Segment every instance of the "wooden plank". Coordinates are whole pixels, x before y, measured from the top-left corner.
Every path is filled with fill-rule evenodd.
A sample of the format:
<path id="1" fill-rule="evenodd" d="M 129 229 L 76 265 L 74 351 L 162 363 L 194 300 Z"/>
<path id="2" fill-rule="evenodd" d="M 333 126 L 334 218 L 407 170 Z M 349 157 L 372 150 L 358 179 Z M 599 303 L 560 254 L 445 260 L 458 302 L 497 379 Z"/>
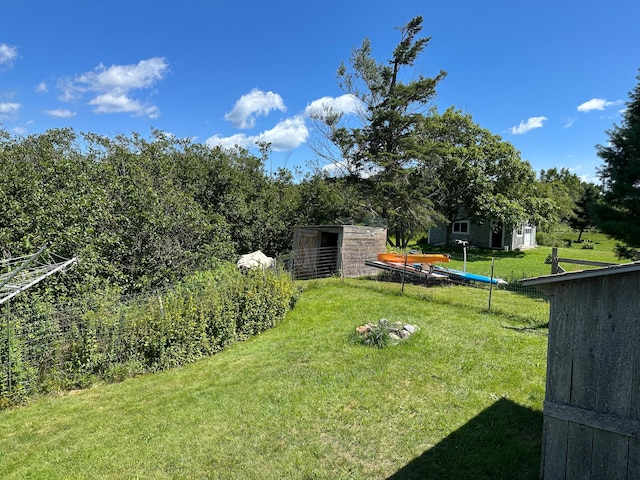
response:
<path id="1" fill-rule="evenodd" d="M 633 358 L 631 362 L 633 366 L 632 373 L 632 390 L 629 416 L 631 421 L 640 421 L 640 274 L 635 274 L 635 281 L 629 281 L 629 292 L 626 293 L 632 301 L 630 308 L 633 313 L 629 320 L 633 322 L 634 333 L 632 334 L 633 350 Z M 629 438 L 629 452 L 627 478 L 632 479 L 640 478 L 640 437 Z"/>
<path id="2" fill-rule="evenodd" d="M 566 301 L 567 284 L 556 284 L 550 297 L 550 314 L 547 353 L 547 367 L 545 400 L 551 402 L 569 403 L 570 395 L 570 365 L 567 361 L 567 353 L 570 349 L 571 343 L 569 334 L 572 329 L 571 323 L 571 308 Z M 542 441 L 542 454 L 543 464 L 541 468 L 541 477 L 550 479 L 565 478 L 565 472 L 567 456 L 567 444 L 568 422 L 548 416 L 545 410 L 544 415 L 544 435 Z"/>
<path id="3" fill-rule="evenodd" d="M 633 369 L 633 354 L 634 346 L 633 335 L 636 331 L 634 309 L 635 300 L 628 295 L 635 290 L 632 286 L 637 283 L 636 274 L 628 273 L 618 275 L 601 277 L 602 291 L 600 296 L 602 300 L 601 321 L 598 333 L 599 338 L 597 355 L 598 359 L 595 375 L 597 377 L 596 412 L 627 420 L 625 424 L 636 430 L 640 422 L 634 422 L 629 418 L 631 405 Z M 627 479 L 627 474 L 629 447 L 629 436 L 613 431 L 596 430 L 594 433 L 592 473 L 594 477 L 612 479 Z"/>
<path id="4" fill-rule="evenodd" d="M 566 478 L 574 479 L 589 478 L 591 470 L 593 435 L 594 429 L 587 426 L 569 422 L 568 429 Z"/>
<path id="5" fill-rule="evenodd" d="M 591 411 L 595 407 L 596 381 L 593 373 L 597 360 L 595 356 L 598 343 L 597 336 L 593 333 L 598 331 L 599 317 L 599 290 L 597 281 L 589 279 L 581 282 L 572 282 L 567 284 L 565 297 L 564 301 L 573 308 L 572 316 L 574 320 L 573 325 L 573 330 L 570 334 L 572 341 L 572 347 L 568 354 L 572 352 L 570 405 L 567 412 L 573 412 L 578 409 L 586 411 Z M 568 414 L 569 423 L 568 427 L 567 442 L 566 478 L 589 478 L 591 463 L 594 428 L 576 421 Z M 545 410 L 548 415 L 553 414 L 551 405 L 545 403 Z"/>
<path id="6" fill-rule="evenodd" d="M 631 402 L 633 370 L 632 364 L 634 343 L 633 336 L 636 331 L 634 324 L 636 317 L 633 311 L 634 300 L 629 297 L 630 289 L 636 280 L 636 274 L 621 274 L 621 275 L 601 277 L 602 291 L 600 295 L 602 302 L 602 308 L 600 314 L 602 319 L 598 333 L 597 367 L 595 373 L 597 380 L 597 387 L 595 408 L 597 412 L 612 414 L 625 418 L 629 418 Z"/>
<path id="7" fill-rule="evenodd" d="M 543 444 L 543 453 L 544 463 L 541 474 L 546 479 L 564 479 L 566 471 L 567 447 L 568 422 L 545 416 L 544 419 L 545 426 L 543 429 L 545 433 Z"/>
<path id="8" fill-rule="evenodd" d="M 574 326 L 573 303 L 574 299 L 572 290 L 567 282 L 555 286 L 554 293 L 550 300 L 550 314 L 547 355 L 546 399 L 555 403 L 569 404 L 571 391 L 572 355 L 573 342 L 572 337 Z"/>
<path id="9" fill-rule="evenodd" d="M 573 344 L 571 350 L 573 354 L 572 363 L 571 390 L 570 405 L 590 410 L 595 408 L 597 379 L 594 373 L 597 362 L 598 336 L 593 333 L 598 332 L 600 321 L 600 310 L 601 298 L 600 283 L 598 279 L 586 279 L 581 282 L 572 282 L 566 291 L 571 295 L 565 300 L 572 303 L 574 320 L 572 336 Z"/>
<path id="10" fill-rule="evenodd" d="M 629 415 L 631 419 L 640 420 L 640 274 L 636 274 L 629 279 L 628 290 L 625 294 L 629 302 L 628 308 L 629 310 L 629 316 L 628 320 L 632 323 L 632 331 L 631 335 L 632 345 L 633 357 L 630 361 L 632 365 L 631 392 L 631 399 Z"/>
<path id="11" fill-rule="evenodd" d="M 629 451 L 627 471 L 627 476 L 628 480 L 640 478 L 640 438 L 629 438 Z"/>
<path id="12" fill-rule="evenodd" d="M 619 265 L 616 263 L 595 261 L 564 258 L 558 257 L 556 261 L 563 263 L 567 263 L 580 265 L 595 266 L 604 266 Z"/>
<path id="13" fill-rule="evenodd" d="M 566 421 L 591 427 L 595 429 L 612 433 L 620 436 L 635 437 L 640 437 L 640 420 L 631 419 L 613 414 L 602 413 L 565 404 L 558 404 L 546 401 L 544 403 L 544 416 Z"/>
<path id="14" fill-rule="evenodd" d="M 595 430 L 594 433 L 591 475 L 592 479 L 615 480 L 627 480 L 627 471 L 628 449 L 629 438 L 610 432 Z"/>

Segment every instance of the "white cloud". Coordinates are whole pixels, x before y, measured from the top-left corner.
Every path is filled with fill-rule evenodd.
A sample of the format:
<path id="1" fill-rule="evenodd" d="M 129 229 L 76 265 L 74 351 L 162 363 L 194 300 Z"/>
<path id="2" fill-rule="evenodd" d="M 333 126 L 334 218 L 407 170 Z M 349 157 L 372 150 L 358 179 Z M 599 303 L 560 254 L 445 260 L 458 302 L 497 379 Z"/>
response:
<path id="1" fill-rule="evenodd" d="M 113 65 L 108 68 L 101 64 L 92 71 L 80 75 L 72 79 L 63 79 L 58 85 L 62 92 L 61 101 L 73 101 L 88 92 L 94 95 L 89 104 L 95 106 L 95 113 L 130 113 L 136 116 L 147 116 L 155 119 L 159 113 L 157 107 L 144 103 L 132 98 L 132 91 L 150 88 L 165 77 L 168 71 L 168 65 L 165 59 L 160 57 L 155 57 L 129 65 Z"/>
<path id="2" fill-rule="evenodd" d="M 0 67 L 4 64 L 11 65 L 12 61 L 17 57 L 17 48 L 6 44 L 0 44 Z"/>
<path id="3" fill-rule="evenodd" d="M 11 131 L 16 134 L 22 136 L 26 135 L 28 131 L 25 127 L 19 126 L 17 126 L 13 128 L 12 127 Z"/>
<path id="4" fill-rule="evenodd" d="M 254 127 L 257 116 L 262 115 L 266 116 L 273 110 L 287 111 L 282 98 L 279 94 L 271 92 L 264 92 L 254 88 L 250 93 L 243 95 L 235 104 L 232 110 L 226 113 L 224 118 L 238 128 L 245 129 Z"/>
<path id="5" fill-rule="evenodd" d="M 83 74 L 76 79 L 78 83 L 87 85 L 89 89 L 100 92 L 117 89 L 123 91 L 128 91 L 132 89 L 147 88 L 151 86 L 157 81 L 163 78 L 168 68 L 168 66 L 164 58 L 156 57 L 146 60 L 141 60 L 138 64 L 128 65 L 113 65 L 108 68 L 101 64 L 93 71 Z"/>
<path id="6" fill-rule="evenodd" d="M 69 110 L 63 109 L 56 109 L 52 110 L 45 110 L 44 112 L 48 115 L 55 118 L 70 118 L 75 117 L 76 113 Z"/>
<path id="7" fill-rule="evenodd" d="M 592 99 L 579 105 L 577 108 L 578 111 L 583 112 L 588 112 L 594 110 L 599 110 L 601 111 L 610 106 L 614 106 L 622 104 L 622 100 L 610 101 L 605 100 L 607 99 L 596 98 L 592 98 Z"/>
<path id="8" fill-rule="evenodd" d="M 358 98 L 350 94 L 346 94 L 339 97 L 323 97 L 308 104 L 305 110 L 305 114 L 310 117 L 322 117 L 328 113 L 342 113 L 346 114 L 357 113 L 362 109 L 362 103 Z"/>
<path id="9" fill-rule="evenodd" d="M 271 148 L 275 151 L 284 151 L 293 149 L 305 142 L 309 134 L 302 115 L 297 116 L 279 122 L 275 127 L 260 134 L 255 137 L 256 142 L 263 143 L 271 143 Z"/>
<path id="10" fill-rule="evenodd" d="M 543 116 L 539 116 L 537 117 L 532 117 L 525 121 L 521 121 L 519 125 L 510 128 L 509 130 L 512 134 L 516 135 L 523 134 L 529 131 L 534 129 L 543 127 L 543 122 L 549 120 Z"/>
<path id="11" fill-rule="evenodd" d="M 208 138 L 205 142 L 210 147 L 219 146 L 226 149 L 232 149 L 237 146 L 249 149 L 254 147 L 259 143 L 268 143 L 273 151 L 288 151 L 298 147 L 306 142 L 310 133 L 306 123 L 309 117 L 319 117 L 329 112 L 350 114 L 359 112 L 362 103 L 355 97 L 347 94 L 336 98 L 330 97 L 323 97 L 308 104 L 304 112 L 281 121 L 274 127 L 255 135 L 237 134 L 226 137 L 215 135 Z M 225 119 L 230 121 L 238 128 L 250 128 L 254 126 L 257 115 L 265 115 L 274 110 L 286 111 L 286 107 L 280 96 L 271 92 L 265 92 L 255 89 L 248 94 L 242 96 L 236 103 L 233 109 L 225 115 Z"/>
<path id="12" fill-rule="evenodd" d="M 571 118 L 564 118 L 563 121 L 563 128 L 570 128 L 575 123 L 575 119 Z"/>
<path id="13" fill-rule="evenodd" d="M 35 88 L 35 92 L 40 93 L 47 93 L 48 91 L 48 86 L 46 82 L 40 82 Z"/>
<path id="14" fill-rule="evenodd" d="M 6 102 L 8 103 L 0 103 L 0 119 L 8 118 L 14 115 L 18 112 L 21 107 L 22 106 L 18 103 Z"/>
<path id="15" fill-rule="evenodd" d="M 157 118 L 159 114 L 157 107 L 143 104 L 138 101 L 131 98 L 125 94 L 119 93 L 115 90 L 96 97 L 89 102 L 90 105 L 95 105 L 96 107 L 94 111 L 98 113 L 131 113 L 135 116 L 146 116 L 152 118 Z"/>
<path id="16" fill-rule="evenodd" d="M 270 143 L 273 151 L 284 151 L 291 150 L 299 146 L 306 141 L 309 133 L 304 121 L 304 117 L 299 115 L 292 118 L 281 121 L 273 128 L 257 135 L 251 136 L 243 134 L 237 134 L 227 137 L 223 137 L 216 135 L 210 137 L 204 142 L 211 147 L 219 146 L 226 149 L 232 149 L 237 146 L 248 149 L 254 147 L 259 143 Z"/>
<path id="17" fill-rule="evenodd" d="M 214 147 L 219 146 L 222 148 L 229 150 L 234 148 L 237 146 L 244 148 L 249 148 L 255 144 L 251 137 L 244 134 L 237 134 L 227 137 L 223 137 L 216 135 L 209 137 L 205 142 L 206 145 L 213 148 Z"/>

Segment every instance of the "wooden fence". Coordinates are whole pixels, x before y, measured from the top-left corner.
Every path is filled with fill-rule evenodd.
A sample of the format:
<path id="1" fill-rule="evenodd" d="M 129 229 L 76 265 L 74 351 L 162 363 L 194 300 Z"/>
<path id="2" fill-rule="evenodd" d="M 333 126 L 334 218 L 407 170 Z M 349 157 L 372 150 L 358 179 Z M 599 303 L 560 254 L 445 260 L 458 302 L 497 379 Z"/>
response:
<path id="1" fill-rule="evenodd" d="M 551 259 L 551 273 L 554 274 L 564 273 L 567 271 L 561 267 L 559 263 L 565 263 L 581 265 L 589 266 L 602 267 L 613 265 L 615 263 L 601 262 L 595 261 L 574 259 L 558 257 L 558 249 L 554 247 L 552 250 Z"/>

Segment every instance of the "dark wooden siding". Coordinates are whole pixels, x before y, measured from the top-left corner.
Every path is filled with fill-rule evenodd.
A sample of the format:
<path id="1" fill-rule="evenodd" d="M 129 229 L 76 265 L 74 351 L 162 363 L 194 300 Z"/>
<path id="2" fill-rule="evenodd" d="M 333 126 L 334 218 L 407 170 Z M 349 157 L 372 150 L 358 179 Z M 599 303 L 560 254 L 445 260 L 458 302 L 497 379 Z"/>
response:
<path id="1" fill-rule="evenodd" d="M 546 390 L 544 409 L 543 443 L 541 477 L 546 479 L 567 478 L 594 479 L 640 479 L 640 272 L 636 271 L 562 282 L 544 287 L 551 295 Z"/>

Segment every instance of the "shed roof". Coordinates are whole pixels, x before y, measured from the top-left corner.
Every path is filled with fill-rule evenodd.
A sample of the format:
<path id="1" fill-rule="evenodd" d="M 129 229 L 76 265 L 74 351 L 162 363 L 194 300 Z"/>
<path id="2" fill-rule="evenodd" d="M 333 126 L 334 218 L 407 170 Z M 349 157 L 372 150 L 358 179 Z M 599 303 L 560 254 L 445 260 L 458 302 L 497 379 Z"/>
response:
<path id="1" fill-rule="evenodd" d="M 557 274 L 542 276 L 521 280 L 521 284 L 527 286 L 531 285 L 534 286 L 590 278 L 618 274 L 640 271 L 640 262 L 629 263 L 609 266 L 595 269 L 582 270 L 573 272 L 568 272 Z"/>

